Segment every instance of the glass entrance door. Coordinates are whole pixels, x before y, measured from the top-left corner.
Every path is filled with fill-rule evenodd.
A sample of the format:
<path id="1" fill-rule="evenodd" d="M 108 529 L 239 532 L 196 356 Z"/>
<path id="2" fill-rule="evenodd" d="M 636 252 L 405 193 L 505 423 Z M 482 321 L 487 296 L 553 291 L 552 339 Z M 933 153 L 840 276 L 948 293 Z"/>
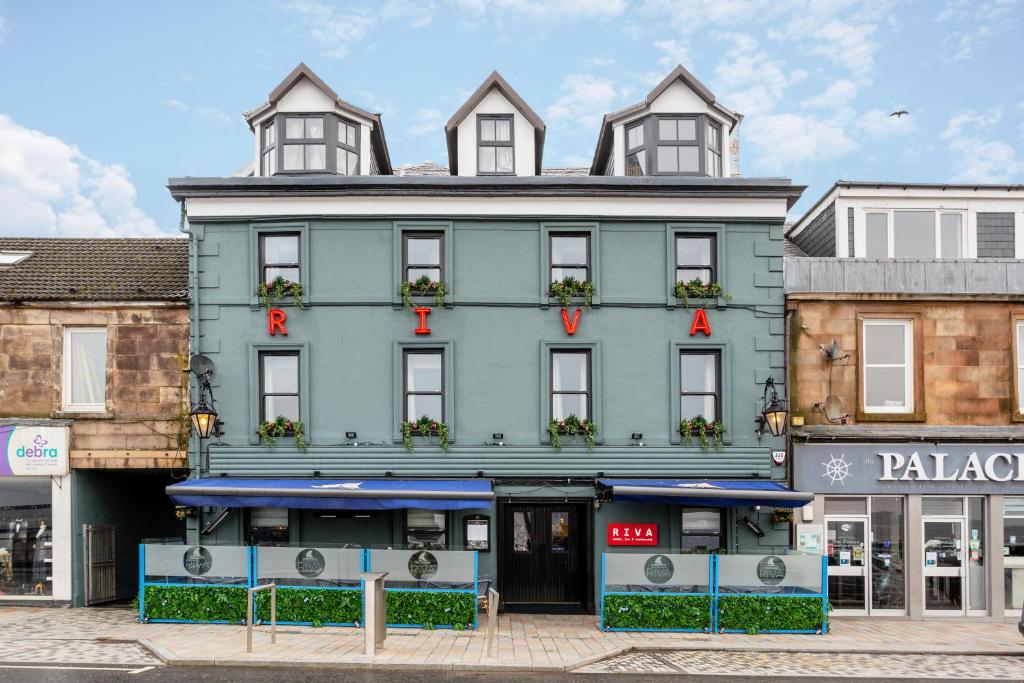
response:
<path id="1" fill-rule="evenodd" d="M 964 547 L 964 517 L 926 517 L 923 523 L 924 555 L 924 586 L 925 596 L 924 605 L 926 613 L 936 615 L 961 616 L 965 614 L 965 577 L 966 555 Z"/>
<path id="2" fill-rule="evenodd" d="M 826 525 L 828 569 L 828 590 L 829 598 L 837 614 L 856 615 L 863 615 L 867 613 L 867 570 L 866 565 L 867 551 L 868 516 L 845 516 L 833 518 L 826 517 Z"/>

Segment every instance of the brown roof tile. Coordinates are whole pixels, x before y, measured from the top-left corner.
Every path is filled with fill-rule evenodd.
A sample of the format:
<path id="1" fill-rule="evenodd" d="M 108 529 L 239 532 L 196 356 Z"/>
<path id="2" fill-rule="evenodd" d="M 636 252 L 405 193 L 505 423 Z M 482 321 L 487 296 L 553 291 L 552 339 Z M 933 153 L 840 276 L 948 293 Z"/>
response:
<path id="1" fill-rule="evenodd" d="M 69 238 L 18 238 L 0 237 L 0 251 L 33 252 L 30 257 L 13 266 L 0 266 L 0 302 L 39 301 L 188 301 L 188 241 L 184 239 L 91 239 Z"/>

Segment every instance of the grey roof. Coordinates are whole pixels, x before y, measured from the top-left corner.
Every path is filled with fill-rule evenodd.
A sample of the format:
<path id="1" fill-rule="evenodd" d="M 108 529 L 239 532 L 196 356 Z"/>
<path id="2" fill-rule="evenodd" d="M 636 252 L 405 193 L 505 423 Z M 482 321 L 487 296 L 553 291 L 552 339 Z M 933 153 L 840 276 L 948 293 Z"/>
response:
<path id="1" fill-rule="evenodd" d="M 808 255 L 795 243 L 787 238 L 784 241 L 784 256 L 789 257 L 807 257 Z"/>
<path id="2" fill-rule="evenodd" d="M 394 175 L 399 176 L 450 176 L 450 169 L 446 164 L 442 164 L 432 161 L 425 161 L 420 163 L 406 164 L 396 168 Z M 589 169 L 582 167 L 566 167 L 564 168 L 543 168 L 541 172 L 542 176 L 589 176 Z"/>
<path id="3" fill-rule="evenodd" d="M 805 188 L 782 178 L 716 178 L 692 176 L 489 176 L 341 176 L 330 174 L 260 177 L 195 177 L 171 178 L 167 186 L 175 200 L 204 197 L 315 196 L 371 195 L 376 196 L 538 196 L 615 197 L 785 198 L 789 208 L 798 200 Z"/>
<path id="4" fill-rule="evenodd" d="M 188 301 L 188 241 L 184 239 L 91 239 L 69 238 L 18 238 L 0 237 L 0 251 L 32 252 L 31 256 L 14 266 L 0 266 L 0 302 L 57 301 Z"/>

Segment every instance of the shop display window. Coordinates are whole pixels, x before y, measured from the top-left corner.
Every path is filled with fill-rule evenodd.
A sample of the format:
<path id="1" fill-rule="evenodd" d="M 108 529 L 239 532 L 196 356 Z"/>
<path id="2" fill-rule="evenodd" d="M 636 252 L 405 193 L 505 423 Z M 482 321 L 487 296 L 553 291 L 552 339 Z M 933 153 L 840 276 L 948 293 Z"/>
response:
<path id="1" fill-rule="evenodd" d="M 1024 497 L 1008 496 L 1004 499 L 1003 537 L 1002 551 L 1004 564 L 1004 607 L 1019 613 L 1024 603 Z"/>
<path id="2" fill-rule="evenodd" d="M 0 479 L 0 597 L 8 597 L 38 595 L 52 596 L 52 503 L 50 478 L 15 478 Z"/>
<path id="3" fill-rule="evenodd" d="M 447 514 L 443 511 L 411 508 L 406 511 L 406 545 L 408 549 L 445 550 L 447 546 Z"/>
<path id="4" fill-rule="evenodd" d="M 263 507 L 249 509 L 248 542 L 253 545 L 283 543 L 287 543 L 289 539 L 289 518 L 288 509 Z"/>
<path id="5" fill-rule="evenodd" d="M 722 546 L 722 511 L 718 509 L 702 509 L 684 508 L 682 509 L 680 549 L 684 553 L 709 553 L 718 551 Z"/>

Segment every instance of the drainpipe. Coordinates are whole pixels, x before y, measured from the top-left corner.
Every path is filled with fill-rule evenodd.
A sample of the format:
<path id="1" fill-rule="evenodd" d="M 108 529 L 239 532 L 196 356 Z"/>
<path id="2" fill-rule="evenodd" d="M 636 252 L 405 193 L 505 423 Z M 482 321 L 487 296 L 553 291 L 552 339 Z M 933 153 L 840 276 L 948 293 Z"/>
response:
<path id="1" fill-rule="evenodd" d="M 190 354 L 199 350 L 200 325 L 199 320 L 198 252 L 198 237 L 187 225 L 186 199 L 180 199 L 179 231 L 189 236 L 189 271 L 188 284 L 189 288 L 190 330 Z M 188 519 L 186 532 L 187 536 L 186 541 L 197 546 L 200 542 L 200 531 L 202 527 L 202 506 L 196 508 L 196 515 L 193 529 L 193 518 Z M 192 448 L 192 439 L 190 434 L 189 460 L 191 469 L 190 478 L 198 478 L 198 471 L 201 464 L 201 442 L 197 439 L 198 445 L 193 455 Z M 190 376 L 189 385 L 190 404 L 193 398 L 192 394 L 192 384 Z M 189 428 L 191 433 L 191 423 Z M 192 467 L 193 462 L 196 466 Z"/>

